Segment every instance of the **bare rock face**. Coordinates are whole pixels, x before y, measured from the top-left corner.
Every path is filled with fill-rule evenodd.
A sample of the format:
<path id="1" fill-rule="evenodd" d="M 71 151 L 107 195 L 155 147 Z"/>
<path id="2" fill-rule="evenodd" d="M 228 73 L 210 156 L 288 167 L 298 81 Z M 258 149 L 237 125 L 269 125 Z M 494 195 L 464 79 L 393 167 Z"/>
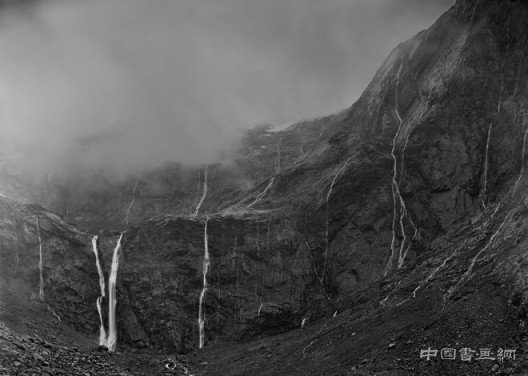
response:
<path id="1" fill-rule="evenodd" d="M 0 248 L 2 283 L 2 288 L 7 288 L 19 296 L 36 301 L 42 300 L 39 296 L 40 275 L 39 268 L 39 233 L 42 241 L 42 257 L 44 285 L 44 300 L 65 320 L 77 328 L 87 331 L 96 330 L 96 312 L 91 308 L 97 296 L 97 280 L 92 278 L 96 276 L 91 266 L 90 249 L 86 245 L 90 243 L 88 235 L 65 223 L 61 218 L 37 205 L 21 205 L 6 199 L 0 199 L 0 218 L 2 230 L 0 234 Z"/>
<path id="2" fill-rule="evenodd" d="M 263 331 L 272 332 L 283 331 L 293 327 L 305 308 L 302 299 L 303 292 L 310 283 L 311 266 L 307 251 L 288 243 L 286 225 L 276 220 L 245 220 L 213 217 L 208 220 L 208 242 L 211 264 L 208 280 L 209 287 L 205 296 L 206 334 L 208 341 L 227 340 L 237 340 Z M 202 288 L 202 262 L 204 250 L 204 221 L 170 217 L 146 222 L 140 227 L 130 229 L 127 235 L 127 245 L 121 278 L 122 289 L 127 291 L 132 310 L 139 313 L 139 319 L 148 334 L 153 346 L 172 351 L 183 351 L 194 347 L 198 340 L 196 328 L 198 303 L 198 297 Z"/>
<path id="3" fill-rule="evenodd" d="M 459 300 L 474 292 L 480 302 L 509 285 L 514 287 L 506 300 L 492 299 L 496 313 L 512 309 L 525 321 L 528 297 L 524 267 L 526 185 L 524 152 L 528 125 L 528 60 L 528 7 L 524 1 L 459 1 L 430 28 L 397 47 L 380 68 L 360 99 L 351 107 L 335 115 L 295 124 L 285 129 L 257 128 L 245 134 L 229 162 L 208 166 L 208 192 L 197 216 L 193 215 L 203 191 L 205 168 L 168 165 L 118 183 L 101 179 L 95 187 L 58 178 L 36 198 L 87 232 L 100 233 L 106 274 L 117 230 L 127 229 L 118 281 L 119 338 L 127 345 L 185 352 L 197 347 L 198 299 L 202 285 L 205 220 L 207 224 L 211 265 L 205 298 L 206 344 L 280 333 L 300 326 L 304 318 L 315 321 L 351 307 L 369 315 L 368 306 L 384 310 L 407 305 L 426 291 L 454 312 L 470 312 Z M 50 305 L 73 325 L 86 332 L 97 333 L 98 320 L 94 305 L 98 289 L 94 260 L 88 247 L 89 236 L 66 224 L 61 218 L 39 208 L 2 201 L 1 256 L 4 261 L 2 279 L 11 286 L 23 284 L 25 293 L 33 294 L 38 283 L 35 228 L 31 223 L 32 209 L 40 211 L 46 247 L 45 278 Z M 129 226 L 123 221 L 128 211 Z"/>

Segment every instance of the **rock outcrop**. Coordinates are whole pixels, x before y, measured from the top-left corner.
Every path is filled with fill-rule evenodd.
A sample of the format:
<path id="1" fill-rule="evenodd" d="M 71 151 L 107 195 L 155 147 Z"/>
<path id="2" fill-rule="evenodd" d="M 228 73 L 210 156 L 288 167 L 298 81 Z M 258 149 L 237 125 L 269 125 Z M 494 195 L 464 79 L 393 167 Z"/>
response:
<path id="1" fill-rule="evenodd" d="M 525 152 L 528 123 L 528 60 L 528 4 L 524 1 L 460 0 L 430 28 L 395 48 L 357 102 L 338 114 L 298 123 L 284 129 L 260 127 L 248 132 L 228 161 L 208 166 L 208 192 L 197 216 L 192 215 L 203 190 L 204 168 L 169 165 L 116 183 L 101 177 L 95 184 L 58 178 L 26 193 L 91 234 L 100 232 L 105 265 L 109 265 L 111 248 L 117 234 L 109 231 L 123 230 L 126 211 L 131 210 L 118 282 L 119 337 L 129 346 L 154 348 L 172 352 L 187 352 L 197 346 L 198 295 L 201 289 L 204 221 L 209 217 L 210 285 L 206 295 L 206 344 L 280 333 L 300 326 L 304 318 L 311 322 L 354 307 L 359 313 L 350 320 L 358 320 L 376 309 L 390 311 L 401 307 L 404 317 L 417 298 L 429 293 L 436 303 L 462 317 L 485 315 L 473 310 L 475 302 L 490 299 L 492 309 L 517 318 L 520 331 L 524 332 L 528 294 L 526 287 L 524 244 L 528 227 L 524 219 L 526 199 Z M 38 206 L 22 206 L 2 199 L 1 256 L 5 262 L 2 277 L 11 287 L 23 280 L 26 295 L 36 294 L 35 229 L 30 225 L 36 210 L 41 214 L 47 252 L 44 262 L 49 304 L 58 314 L 84 333 L 97 333 L 98 320 L 94 306 L 98 291 L 96 268 L 88 248 L 89 237 Z M 15 249 L 23 262 L 17 265 Z"/>

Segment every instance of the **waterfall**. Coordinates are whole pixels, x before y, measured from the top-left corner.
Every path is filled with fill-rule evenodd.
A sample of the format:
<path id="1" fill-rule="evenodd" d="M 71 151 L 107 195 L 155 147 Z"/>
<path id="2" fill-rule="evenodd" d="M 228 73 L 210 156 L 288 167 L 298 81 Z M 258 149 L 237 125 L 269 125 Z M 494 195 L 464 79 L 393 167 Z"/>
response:
<path id="1" fill-rule="evenodd" d="M 489 149 L 491 140 L 491 136 L 493 125 L 493 119 L 489 125 L 487 135 L 485 152 L 484 169 L 483 173 L 484 177 L 483 186 L 478 198 L 484 210 L 488 209 L 487 208 L 486 203 L 487 187 L 488 183 L 489 167 Z M 504 84 L 504 61 L 505 60 L 501 59 L 501 84 L 497 106 L 496 117 L 500 114 L 501 109 L 503 100 Z"/>
<path id="2" fill-rule="evenodd" d="M 300 154 L 301 155 L 297 158 L 302 158 L 305 154 L 305 152 L 303 148 L 303 147 L 306 143 L 306 141 L 302 143 L 299 148 Z"/>
<path id="3" fill-rule="evenodd" d="M 496 231 L 493 234 L 488 242 L 473 258 L 469 266 L 469 267 L 456 284 L 456 285 L 449 290 L 447 296 L 444 297 L 444 301 L 452 296 L 453 294 L 464 281 L 469 277 L 475 266 L 481 254 L 485 252 L 492 244 L 504 226 L 506 222 L 509 218 L 511 213 L 506 215 Z M 523 141 L 522 139 L 523 145 L 521 156 L 521 167 L 518 178 L 513 186 L 506 195 L 503 200 L 503 201 L 498 204 L 491 216 L 490 219 L 491 221 L 498 212 L 502 206 L 504 202 L 504 200 L 510 196 L 515 194 L 519 183 L 523 175 L 525 168 L 524 162 L 526 149 L 526 142 L 528 134 L 528 128 L 526 128 L 524 132 Z M 498 109 L 500 110 L 500 106 Z"/>
<path id="4" fill-rule="evenodd" d="M 521 78 L 522 70 L 523 72 L 524 63 L 527 51 L 528 51 L 528 37 L 525 37 L 524 47 L 523 48 L 522 57 L 519 63 L 516 74 L 516 78 L 514 87 L 513 96 L 517 95 L 519 91 L 519 83 L 522 82 Z"/>
<path id="5" fill-rule="evenodd" d="M 107 342 L 106 333 L 104 325 L 103 320 L 101 305 L 102 300 L 105 296 L 105 285 L 104 276 L 102 268 L 100 261 L 99 254 L 97 247 L 98 236 L 94 236 L 92 239 L 92 248 L 95 255 L 96 265 L 99 277 L 100 295 L 97 299 L 96 304 L 99 317 L 100 321 L 100 329 L 99 346 L 107 346 Z"/>
<path id="6" fill-rule="evenodd" d="M 43 270 L 43 259 L 42 242 L 40 230 L 39 219 L 38 214 L 35 214 L 36 219 L 37 233 L 39 244 L 39 296 L 40 300 L 44 300 L 44 289 Z"/>
<path id="7" fill-rule="evenodd" d="M 493 122 L 490 122 L 488 129 L 487 136 L 486 146 L 485 150 L 484 171 L 484 178 L 483 187 L 479 196 L 479 200 L 485 211 L 486 207 L 486 194 L 488 178 L 489 164 L 489 149 Z"/>
<path id="8" fill-rule="evenodd" d="M 396 153 L 397 141 L 403 125 L 403 119 L 400 114 L 398 100 L 398 90 L 403 64 L 402 60 L 396 75 L 395 102 L 394 110 L 398 121 L 398 128 L 392 142 L 391 156 L 393 160 L 393 172 L 391 182 L 391 188 L 393 200 L 393 216 L 391 234 L 392 232 L 391 249 L 391 253 L 383 275 L 387 276 L 390 269 L 396 256 L 396 235 L 398 203 L 400 208 L 400 214 L 399 218 L 400 230 L 402 234 L 402 240 L 400 247 L 398 261 L 398 268 L 403 267 L 404 261 L 412 242 L 418 233 L 417 228 L 409 215 L 404 201 L 402 197 L 398 181 L 398 168 Z M 404 223 L 405 217 L 410 222 L 415 231 L 412 239 L 409 241 L 406 234 Z M 405 148 L 408 141 L 406 138 Z M 403 160 L 402 162 L 402 172 L 403 170 Z M 407 242 L 407 248 L 404 247 Z"/>
<path id="9" fill-rule="evenodd" d="M 263 303 L 260 303 L 258 310 L 258 315 L 256 316 L 260 317 L 263 306 Z"/>
<path id="10" fill-rule="evenodd" d="M 96 305 L 100 321 L 99 346 L 103 346 L 108 347 L 107 341 L 107 337 L 103 321 L 102 310 L 101 306 L 102 296 L 99 296 L 96 301 Z"/>
<path id="11" fill-rule="evenodd" d="M 397 207 L 397 181 L 396 183 L 397 175 L 397 160 L 395 152 L 396 150 L 396 142 L 400 132 L 403 122 L 403 121 L 399 113 L 398 104 L 398 89 L 401 72 L 403 65 L 402 61 L 398 70 L 396 80 L 396 96 L 395 111 L 398 121 L 398 128 L 396 133 L 392 141 L 392 145 L 391 154 L 393 161 L 393 174 L 391 184 L 391 188 L 393 199 L 393 214 L 392 227 L 391 234 L 392 232 L 391 249 L 391 255 L 385 270 L 385 274 L 386 276 L 396 255 L 396 229 Z"/>
<path id="12" fill-rule="evenodd" d="M 400 223 L 400 227 L 403 235 L 403 239 L 402 243 L 400 247 L 398 264 L 398 268 L 402 268 L 404 264 L 405 259 L 412 244 L 418 233 L 418 229 L 409 215 L 404 201 L 399 190 L 399 186 L 396 186 L 396 190 L 397 190 L 401 208 Z M 413 236 L 409 242 L 404 230 L 404 222 L 405 217 L 407 218 L 414 230 Z M 407 248 L 403 252 L 405 242 L 407 242 Z"/>
<path id="13" fill-rule="evenodd" d="M 485 252 L 493 243 L 495 239 L 500 233 L 510 216 L 508 213 L 505 217 L 501 223 L 498 228 L 493 234 L 490 239 L 487 243 L 473 258 L 468 269 L 461 277 L 454 287 L 448 291 L 447 298 L 451 297 L 452 295 L 463 282 L 469 277 L 475 266 L 481 254 Z"/>
<path id="14" fill-rule="evenodd" d="M 391 187 L 393 199 L 393 216 L 391 234 L 392 234 L 391 245 L 391 254 L 385 269 L 384 275 L 386 276 L 392 264 L 395 257 L 396 238 L 396 234 L 395 230 L 396 226 L 396 216 L 397 206 L 395 190 L 394 184 L 391 184 Z"/>
<path id="15" fill-rule="evenodd" d="M 263 198 L 269 189 L 270 189 L 274 182 L 275 178 L 274 176 L 268 183 L 264 190 L 260 193 L 257 196 L 254 201 L 247 206 L 247 209 L 251 208 L 254 205 Z"/>
<path id="16" fill-rule="evenodd" d="M 205 314 L 203 306 L 206 291 L 208 287 L 207 280 L 207 275 L 209 271 L 210 264 L 208 244 L 208 235 L 207 231 L 208 227 L 208 218 L 206 218 L 204 228 L 204 248 L 203 271 L 203 287 L 200 294 L 199 301 L 199 313 L 198 317 L 199 333 L 199 349 L 203 348 L 204 344 L 205 336 L 205 330 L 204 326 L 205 322 Z"/>
<path id="17" fill-rule="evenodd" d="M 120 253 L 122 248 L 121 244 L 124 233 L 122 233 L 119 238 L 116 246 L 113 253 L 111 272 L 108 283 L 109 285 L 109 321 L 108 328 L 109 332 L 107 340 L 107 344 L 108 350 L 112 352 L 115 351 L 117 340 L 116 310 L 116 305 L 117 301 L 116 296 L 116 290 L 117 274 L 118 270 Z"/>
<path id="18" fill-rule="evenodd" d="M 305 316 L 302 320 L 301 325 L 301 329 L 304 328 L 304 327 L 306 323 L 307 319 Z"/>
<path id="19" fill-rule="evenodd" d="M 335 175 L 331 183 L 328 191 L 326 196 L 325 205 L 325 244 L 324 263 L 322 275 L 322 279 L 323 281 L 326 273 L 328 253 L 329 249 L 329 201 L 335 184 L 337 180 L 341 174 L 346 168 L 350 160 L 350 156 L 345 162 L 339 169 Z"/>
<path id="20" fill-rule="evenodd" d="M 527 127 L 524 133 L 523 141 L 523 145 L 521 157 L 521 167 L 519 175 L 515 183 L 513 190 L 513 194 L 515 194 L 516 190 L 525 170 L 525 162 L 524 164 L 526 149 L 526 142 L 528 134 L 528 127 Z"/>
<path id="21" fill-rule="evenodd" d="M 443 260 L 443 262 L 428 275 L 425 280 L 422 281 L 413 291 L 413 298 L 416 298 L 417 292 L 435 276 L 448 262 L 457 256 L 459 252 L 462 248 L 462 246 L 459 246 L 456 250 Z"/>
<path id="22" fill-rule="evenodd" d="M 411 225 L 414 229 L 413 235 L 411 239 L 408 243 L 407 247 L 402 254 L 402 248 L 400 248 L 400 252 L 398 264 L 399 268 L 403 267 L 404 262 L 407 255 L 412 245 L 412 243 L 418 234 L 418 229 L 408 213 L 404 202 L 400 194 L 400 198 L 402 206 L 405 211 L 401 213 L 406 214 L 409 221 Z M 398 182 L 398 187 L 400 186 L 404 175 L 405 167 L 405 155 L 406 149 L 408 145 L 412 130 L 408 132 L 401 154 L 401 163 L 400 174 Z M 425 108 L 429 105 L 431 99 L 432 93 L 432 86 L 425 102 Z M 425 109 L 423 109 L 420 114 L 419 121 L 421 121 L 424 115 Z M 400 225 L 403 225 L 403 217 L 401 214 L 400 218 Z"/>
<path id="23" fill-rule="evenodd" d="M 463 282 L 469 277 L 475 266 L 481 254 L 485 252 L 492 244 L 504 226 L 506 222 L 509 218 L 511 214 L 507 214 L 501 223 L 498 228 L 493 234 L 488 242 L 473 258 L 468 269 L 461 277 L 455 286 L 449 290 L 446 298 L 452 297 L 451 296 Z M 511 195 L 515 195 L 519 183 L 523 175 L 525 168 L 524 162 L 526 150 L 526 142 L 528 135 L 528 128 L 526 128 L 524 132 L 523 141 L 523 146 L 521 156 L 521 167 L 518 178 L 513 186 L 502 201 L 497 206 L 492 214 L 490 220 L 494 218 L 494 217 L 503 205 L 505 199 Z"/>
<path id="24" fill-rule="evenodd" d="M 281 150 L 280 145 L 282 141 L 282 137 L 277 144 L 277 157 L 276 168 L 276 172 L 278 175 L 281 171 Z"/>
<path id="25" fill-rule="evenodd" d="M 48 305 L 47 304 L 47 308 L 50 313 L 53 314 L 54 317 L 60 322 L 62 322 L 62 320 L 58 314 Z"/>
<path id="26" fill-rule="evenodd" d="M 125 225 L 128 225 L 128 220 L 130 213 L 135 201 L 135 197 L 137 188 L 139 183 L 139 180 L 137 180 L 135 185 L 133 189 L 131 202 L 126 210 L 125 217 L 124 221 Z"/>
<path id="27" fill-rule="evenodd" d="M 517 179 L 515 183 L 502 200 L 495 208 L 490 218 L 491 221 L 499 211 L 507 198 L 515 194 L 521 179 L 522 179 L 524 173 L 525 167 L 524 161 L 525 157 L 526 149 L 526 144 L 528 133 L 528 127 L 524 130 L 523 142 L 523 146 L 521 156 L 521 168 Z"/>
<path id="28" fill-rule="evenodd" d="M 201 198 L 196 207 L 195 211 L 194 216 L 197 216 L 199 213 L 199 211 L 206 197 L 208 189 L 207 184 L 208 168 L 207 164 L 204 169 L 204 177 L 203 194 Z"/>

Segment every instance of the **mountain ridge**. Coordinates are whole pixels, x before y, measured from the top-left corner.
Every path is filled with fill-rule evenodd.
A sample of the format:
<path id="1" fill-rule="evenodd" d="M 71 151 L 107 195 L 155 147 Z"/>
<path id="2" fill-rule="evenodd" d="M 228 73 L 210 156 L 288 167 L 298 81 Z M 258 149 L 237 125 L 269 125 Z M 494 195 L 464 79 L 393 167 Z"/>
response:
<path id="1" fill-rule="evenodd" d="M 119 231 L 126 229 L 123 258 L 118 281 L 120 346 L 191 354 L 184 358 L 197 369 L 211 375 L 348 374 L 443 374 L 522 374 L 528 370 L 523 354 L 528 343 L 526 271 L 526 182 L 524 174 L 527 128 L 526 105 L 528 10 L 525 1 L 481 1 L 459 0 L 432 27 L 401 44 L 389 55 L 356 103 L 335 115 L 297 123 L 279 131 L 261 127 L 247 132 L 229 164 L 214 164 L 200 169 L 173 164 L 117 184 L 102 179 L 82 192 L 83 181 L 56 180 L 27 190 L 42 192 L 30 198 L 51 208 L 84 231 L 101 234 L 104 263 Z M 66 322 L 87 335 L 97 333 L 97 316 L 93 306 L 99 290 L 87 233 L 70 261 L 60 254 L 68 251 L 68 240 L 79 231 L 52 215 L 43 227 L 45 247 L 54 251 L 44 257 L 45 286 L 63 286 L 50 296 L 49 306 Z M 35 287 L 36 232 L 25 218 L 44 209 L 1 200 L 3 223 L 10 224 L 2 235 L 2 257 L 16 273 L 1 278 Z M 420 349 L 451 346 L 497 347 L 517 349 L 520 358 L 506 362 L 428 362 L 420 358 Z M 207 220 L 211 264 L 208 290 L 205 296 L 205 350 L 193 355 L 198 343 L 196 324 L 199 293 L 201 289 L 205 224 Z M 11 249 L 27 252 L 33 266 L 20 269 Z M 198 205 L 205 185 L 206 168 L 208 189 L 202 206 Z M 130 213 L 130 226 L 124 224 L 125 214 Z"/>

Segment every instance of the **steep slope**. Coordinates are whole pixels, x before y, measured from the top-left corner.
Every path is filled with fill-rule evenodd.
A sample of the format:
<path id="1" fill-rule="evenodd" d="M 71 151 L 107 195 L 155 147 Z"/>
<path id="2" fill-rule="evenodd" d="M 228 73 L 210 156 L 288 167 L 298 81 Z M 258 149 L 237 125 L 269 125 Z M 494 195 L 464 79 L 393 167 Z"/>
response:
<path id="1" fill-rule="evenodd" d="M 202 195 L 206 169 L 209 191 L 201 206 L 201 212 L 216 212 L 225 209 L 241 200 L 247 204 L 253 201 L 260 192 L 261 187 L 275 174 L 296 164 L 316 146 L 327 139 L 320 126 L 333 116 L 310 122 L 302 122 L 284 129 L 277 129 L 267 125 L 260 126 L 246 132 L 233 144 L 233 150 L 223 157 L 223 161 L 205 166 L 186 166 L 176 163 L 167 163 L 154 169 L 139 172 L 125 177 L 118 172 L 101 171 L 78 165 L 72 166 L 67 164 L 55 167 L 54 171 L 37 181 L 26 179 L 17 169 L 16 158 L 0 154 L 0 180 L 5 196 L 25 202 L 38 202 L 83 228 L 96 230 L 102 228 L 121 229 L 126 214 L 131 223 L 164 214 L 193 214 Z M 133 199 L 135 205 L 129 206 Z"/>
<path id="2" fill-rule="evenodd" d="M 525 2 L 495 1 L 459 2 L 430 29 L 397 48 L 386 62 L 360 100 L 350 109 L 348 119 L 335 132 L 337 141 L 371 157 L 371 165 L 357 163 L 357 159 L 351 159 L 344 176 L 370 188 L 365 194 L 348 200 L 348 205 L 360 199 L 363 204 L 349 219 L 357 224 L 342 229 L 343 245 L 359 244 L 358 252 L 365 253 L 364 239 L 372 221 L 372 202 L 385 204 L 379 218 L 384 248 L 390 251 L 376 266 L 378 276 L 388 273 L 383 283 L 349 296 L 354 309 L 300 332 L 263 340 L 249 347 L 211 348 L 204 356 L 208 359 L 207 374 L 257 374 L 369 374 L 436 375 L 457 374 L 526 374 L 527 368 L 523 353 L 526 346 L 526 279 L 525 275 L 526 209 L 525 143 L 526 125 L 526 24 L 527 6 Z M 476 349 L 470 362 L 435 359 L 429 362 L 420 359 L 420 349 L 434 348 Z M 497 360 L 499 348 L 517 350 L 517 359 Z M 476 360 L 482 348 L 491 349 L 494 360 Z M 335 256 L 344 269 L 351 269 L 344 252 Z M 369 255 L 364 258 L 369 265 L 375 260 Z M 393 228 L 388 212 L 397 219 Z M 386 183 L 381 187 L 377 186 L 384 175 Z M 381 150 L 385 152 L 378 158 L 374 153 Z M 362 177 L 368 170 L 373 178 Z"/>
<path id="3" fill-rule="evenodd" d="M 524 269 L 526 179 L 524 165 L 528 125 L 527 102 L 528 4 L 524 1 L 460 0 L 430 28 L 396 47 L 355 105 L 337 114 L 276 129 L 262 126 L 245 134 L 229 161 L 201 168 L 170 165 L 116 182 L 103 176 L 81 180 L 57 178 L 27 189 L 28 199 L 36 199 L 88 232 L 102 232 L 105 265 L 109 265 L 110 251 L 118 230 L 127 229 L 118 288 L 119 337 L 123 344 L 185 353 L 198 346 L 198 299 L 202 286 L 205 221 L 211 261 L 205 304 L 206 351 L 200 354 L 206 374 L 287 374 L 366 374 L 385 371 L 389 374 L 458 374 L 461 364 L 467 374 L 484 374 L 492 369 L 520 375 L 526 367 L 522 358 L 509 363 L 445 361 L 426 362 L 419 357 L 421 348 L 434 347 L 512 348 L 521 356 L 528 335 L 525 331 L 528 294 Z M 98 317 L 93 306 L 98 294 L 97 273 L 88 248 L 90 236 L 78 231 L 48 212 L 36 206 L 22 206 L 2 200 L 5 221 L 1 259 L 10 260 L 1 274 L 11 290 L 22 280 L 29 296 L 38 293 L 37 230 L 26 223 L 39 211 L 47 249 L 53 249 L 52 259 L 45 259 L 44 283 L 58 287 L 45 297 L 56 312 L 83 333 L 97 333 Z M 250 345 L 227 346 L 225 342 L 281 333 L 303 325 L 307 323 L 306 331 L 297 330 Z M 27 260 L 19 271 L 14 250 Z M 396 367 L 388 362 L 399 358 Z"/>
<path id="4" fill-rule="evenodd" d="M 95 303 L 98 293 L 98 277 L 94 265 L 94 257 L 89 245 L 91 237 L 66 223 L 58 216 L 37 205 L 20 204 L 4 198 L 0 198 L 0 373 L 8 375 L 40 374 L 45 375 L 149 375 L 153 372 L 176 375 L 190 375 L 188 367 L 173 356 L 169 357 L 154 353 L 130 355 L 126 352 L 112 355 L 98 347 L 97 337 L 98 321 Z M 134 315 L 124 303 L 118 309 L 119 318 L 133 334 L 126 333 L 128 340 L 139 347 L 146 346 L 140 342 L 148 340 L 142 336 Z M 101 241 L 102 255 L 107 262 L 111 256 L 110 251 L 116 236 L 106 233 Z M 42 265 L 42 275 L 38 266 Z M 120 350 L 125 350 L 123 343 Z"/>
<path id="5" fill-rule="evenodd" d="M 485 246 L 505 218 L 503 206 L 490 221 L 492 214 L 517 180 L 522 163 L 526 68 L 523 63 L 526 43 L 520 36 L 525 35 L 526 4 L 519 2 L 478 2 L 460 1 L 432 27 L 400 46 L 392 53 L 358 102 L 348 110 L 333 117 L 327 129 L 328 139 L 318 143 L 297 163 L 286 168 L 276 175 L 264 198 L 246 214 L 244 221 L 265 213 L 280 223 L 289 222 L 291 226 L 280 249 L 293 257 L 306 279 L 299 290 L 291 281 L 287 286 L 297 292 L 290 322 L 299 324 L 303 317 L 332 313 L 336 304 L 372 299 L 357 292 L 388 275 L 388 282 L 406 286 L 401 280 L 417 265 L 417 274 L 411 274 L 407 295 L 419 286 L 421 279 L 431 283 L 452 259 L 456 263 L 464 280 L 473 272 L 472 258 Z M 446 250 L 454 246 L 449 240 L 460 226 L 469 222 L 471 231 L 481 226 L 488 227 L 489 236 L 447 260 Z M 211 294 L 236 297 L 232 276 L 224 281 L 212 281 Z M 252 256 L 243 253 L 243 262 L 250 266 L 244 272 L 247 285 L 265 266 L 249 261 Z M 222 253 L 215 255 L 218 263 L 211 268 L 225 271 L 231 247 L 218 239 Z M 237 307 L 226 300 L 215 302 L 210 314 L 231 317 L 231 313 L 222 314 L 220 307 Z M 285 282 L 271 279 L 266 288 L 276 291 Z M 256 295 L 243 305 L 257 307 L 262 296 Z M 472 244 L 472 233 L 459 234 L 456 245 L 463 239 Z M 276 230 L 265 230 L 265 238 L 278 239 Z M 288 265 L 289 275 L 296 275 L 298 268 Z M 224 226 L 229 229 L 229 216 L 222 215 Z M 455 279 L 447 290 L 459 291 Z M 432 259 L 433 269 L 427 271 L 427 259 Z M 257 241 L 251 249 L 258 254 Z M 440 263 L 436 266 L 435 257 L 440 257 Z M 261 192 L 268 186 L 261 184 Z M 272 264 L 269 258 L 263 264 Z"/>

